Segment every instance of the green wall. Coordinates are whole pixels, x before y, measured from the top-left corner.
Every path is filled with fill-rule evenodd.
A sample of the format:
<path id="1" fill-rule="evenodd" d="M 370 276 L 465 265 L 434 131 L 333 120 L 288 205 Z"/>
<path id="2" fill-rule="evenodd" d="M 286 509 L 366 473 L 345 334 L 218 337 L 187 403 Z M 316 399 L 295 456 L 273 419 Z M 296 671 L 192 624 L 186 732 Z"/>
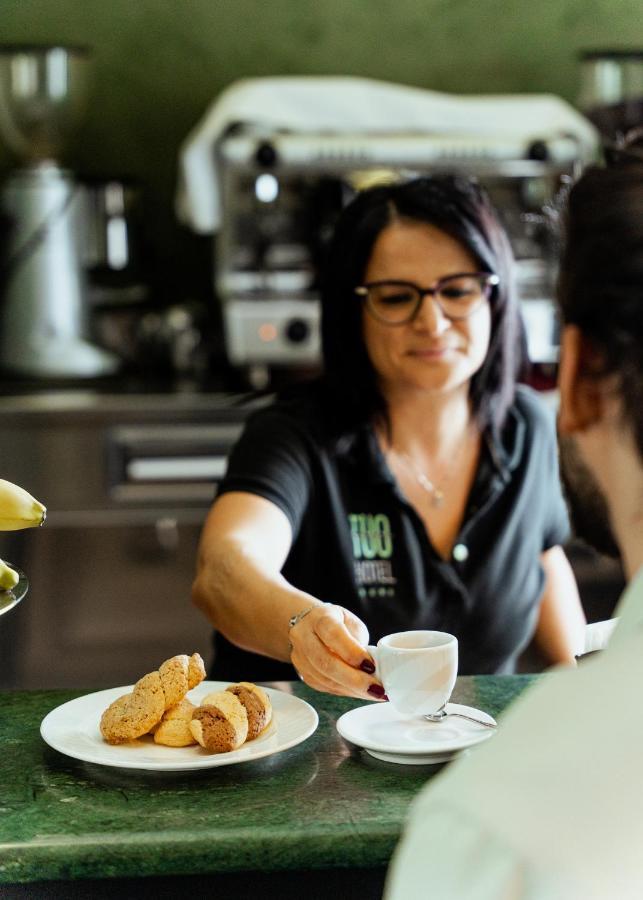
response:
<path id="1" fill-rule="evenodd" d="M 357 0 L 0 0 L 0 40 L 4 42 L 52 42 L 88 44 L 94 51 L 90 109 L 67 160 L 75 169 L 98 175 L 118 173 L 141 177 L 149 188 L 150 226 L 160 265 L 173 271 L 172 291 L 180 291 L 183 277 L 202 251 L 192 255 L 194 240 L 176 224 L 172 208 L 178 146 L 219 91 L 240 77 L 282 74 L 337 74 L 366 76 L 452 92 L 554 92 L 573 102 L 578 92 L 577 51 L 582 48 L 643 45 L 643 5 L 640 0 Z M 3 151 L 0 167 L 5 169 L 10 161 Z"/>

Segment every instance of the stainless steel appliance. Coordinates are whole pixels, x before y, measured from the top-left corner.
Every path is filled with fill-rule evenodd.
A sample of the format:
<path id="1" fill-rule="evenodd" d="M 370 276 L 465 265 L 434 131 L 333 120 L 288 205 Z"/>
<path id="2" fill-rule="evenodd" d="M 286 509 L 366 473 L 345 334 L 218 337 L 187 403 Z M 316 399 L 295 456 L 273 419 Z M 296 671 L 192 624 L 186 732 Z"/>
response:
<path id="1" fill-rule="evenodd" d="M 104 394 L 87 390 L 0 397 L 0 431 L 2 435 L 2 475 L 32 490 L 49 508 L 44 528 L 0 534 L 0 554 L 29 574 L 30 589 L 26 599 L 0 622 L 0 685 L 4 687 L 103 687 L 129 683 L 173 654 L 197 651 L 210 658 L 210 628 L 205 617 L 190 605 L 190 594 L 201 527 L 225 467 L 228 451 L 240 432 L 248 412 L 261 401 L 246 396 L 184 392 L 157 394 Z"/>
<path id="2" fill-rule="evenodd" d="M 57 377 L 92 377 L 111 373 L 118 368 L 118 358 L 90 342 L 90 326 L 82 246 L 85 219 L 82 193 L 72 173 L 57 162 L 71 133 L 76 127 L 84 106 L 88 51 L 82 47 L 40 46 L 0 46 L 0 134 L 24 164 L 10 174 L 0 193 L 0 207 L 10 226 L 2 268 L 4 291 L 0 313 L 0 366 L 10 372 L 26 376 Z"/>

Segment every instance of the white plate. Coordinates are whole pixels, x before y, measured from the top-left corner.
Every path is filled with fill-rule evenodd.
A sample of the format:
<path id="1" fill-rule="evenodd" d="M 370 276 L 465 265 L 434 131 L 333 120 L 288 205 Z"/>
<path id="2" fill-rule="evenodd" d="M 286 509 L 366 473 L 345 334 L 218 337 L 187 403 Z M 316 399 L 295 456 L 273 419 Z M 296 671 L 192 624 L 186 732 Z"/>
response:
<path id="1" fill-rule="evenodd" d="M 386 761 L 410 765 L 433 764 L 450 760 L 459 753 L 492 737 L 495 731 L 453 715 L 435 724 L 422 718 L 410 719 L 400 716 L 390 703 L 373 703 L 352 710 L 342 715 L 337 722 L 337 729 L 342 737 L 368 751 L 372 756 Z M 449 702 L 446 707 L 447 712 L 460 712 L 472 715 L 495 725 L 495 720 L 488 714 L 474 708 Z"/>
<path id="2" fill-rule="evenodd" d="M 45 742 L 54 749 L 70 757 L 94 764 L 116 767 L 164 771 L 178 771 L 195 770 L 255 760 L 290 748 L 305 740 L 317 729 L 318 713 L 306 702 L 282 691 L 266 688 L 273 706 L 273 719 L 267 730 L 254 740 L 231 752 L 215 754 L 209 753 L 196 745 L 180 748 L 173 748 L 156 744 L 150 735 L 121 745 L 109 745 L 102 738 L 99 728 L 100 716 L 112 701 L 131 690 L 133 686 L 124 686 L 97 692 L 66 702 L 49 713 L 42 721 L 40 731 Z M 205 682 L 189 692 L 188 697 L 195 705 L 206 693 L 227 688 L 231 682 Z"/>

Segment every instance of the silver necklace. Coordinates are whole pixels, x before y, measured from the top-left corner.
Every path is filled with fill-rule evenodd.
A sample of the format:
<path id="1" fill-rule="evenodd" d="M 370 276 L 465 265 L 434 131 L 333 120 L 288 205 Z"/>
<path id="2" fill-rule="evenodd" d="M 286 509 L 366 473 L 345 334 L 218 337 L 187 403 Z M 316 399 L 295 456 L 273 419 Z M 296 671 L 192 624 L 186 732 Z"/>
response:
<path id="1" fill-rule="evenodd" d="M 407 452 L 396 451 L 391 447 L 391 451 L 400 461 L 422 489 L 427 493 L 430 499 L 431 506 L 437 509 L 442 507 L 446 499 L 444 488 L 452 478 L 457 468 L 458 463 L 468 442 L 471 433 L 470 429 L 460 443 L 458 449 L 451 462 L 450 470 L 442 481 L 442 487 L 436 484 L 421 470 L 414 463 Z"/>
<path id="2" fill-rule="evenodd" d="M 424 490 L 429 495 L 431 504 L 434 508 L 439 508 L 443 506 L 445 498 L 444 491 L 430 480 L 425 473 L 417 469 L 407 453 L 397 454 L 399 458 L 405 465 L 408 471 L 412 474 L 416 481 Z"/>

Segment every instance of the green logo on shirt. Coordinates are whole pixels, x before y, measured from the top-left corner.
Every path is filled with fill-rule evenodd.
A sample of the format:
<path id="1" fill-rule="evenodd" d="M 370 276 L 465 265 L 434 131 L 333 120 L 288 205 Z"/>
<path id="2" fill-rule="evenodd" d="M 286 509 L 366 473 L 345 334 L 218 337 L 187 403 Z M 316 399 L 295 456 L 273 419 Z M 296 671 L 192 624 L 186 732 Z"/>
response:
<path id="1" fill-rule="evenodd" d="M 388 516 L 381 514 L 348 514 L 350 524 L 354 558 L 370 560 L 375 559 L 389 559 L 392 554 L 393 547 L 391 529 Z"/>
<path id="2" fill-rule="evenodd" d="M 393 551 L 392 531 L 388 516 L 381 514 L 348 514 L 351 533 L 354 559 L 354 571 L 360 597 L 394 597 L 392 585 L 396 585 L 396 579 L 393 574 L 391 558 Z"/>

